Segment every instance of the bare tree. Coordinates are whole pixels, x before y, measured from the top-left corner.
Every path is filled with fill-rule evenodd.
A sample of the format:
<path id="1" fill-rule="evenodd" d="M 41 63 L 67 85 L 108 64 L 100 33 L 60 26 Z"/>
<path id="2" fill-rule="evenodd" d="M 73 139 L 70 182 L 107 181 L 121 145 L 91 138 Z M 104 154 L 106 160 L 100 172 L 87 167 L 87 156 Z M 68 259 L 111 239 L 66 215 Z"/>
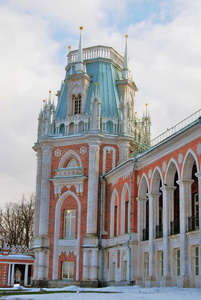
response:
<path id="1" fill-rule="evenodd" d="M 33 235 L 34 210 L 35 196 L 36 195 L 32 194 L 28 198 L 23 194 L 21 201 L 17 203 L 7 203 L 4 209 L 0 211 L 0 216 L 1 226 L 0 230 L 2 234 L 0 235 L 7 235 L 8 239 L 9 245 L 24 245 L 28 247 L 31 239 L 32 239 Z"/>

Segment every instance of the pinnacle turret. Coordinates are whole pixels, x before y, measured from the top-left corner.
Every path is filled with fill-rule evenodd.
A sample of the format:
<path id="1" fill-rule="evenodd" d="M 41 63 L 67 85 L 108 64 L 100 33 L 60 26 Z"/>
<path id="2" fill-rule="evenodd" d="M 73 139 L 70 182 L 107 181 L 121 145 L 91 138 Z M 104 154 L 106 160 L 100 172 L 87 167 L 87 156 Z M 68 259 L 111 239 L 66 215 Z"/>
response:
<path id="1" fill-rule="evenodd" d="M 128 36 L 126 33 L 125 38 L 126 38 L 125 47 L 124 62 L 123 66 L 122 75 L 123 79 L 130 79 L 130 73 L 128 63 L 128 56 L 127 41 Z"/>

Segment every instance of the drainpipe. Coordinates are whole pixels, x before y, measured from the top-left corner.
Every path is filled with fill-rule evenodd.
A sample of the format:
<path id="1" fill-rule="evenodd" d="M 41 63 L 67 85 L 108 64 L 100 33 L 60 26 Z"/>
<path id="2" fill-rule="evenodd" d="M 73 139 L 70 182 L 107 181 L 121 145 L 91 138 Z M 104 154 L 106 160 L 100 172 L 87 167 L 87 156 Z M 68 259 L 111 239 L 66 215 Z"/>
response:
<path id="1" fill-rule="evenodd" d="M 100 208 L 100 240 L 99 245 L 101 249 L 101 287 L 103 287 L 104 273 L 104 248 L 102 244 L 102 231 L 103 217 L 102 219 L 103 213 L 103 181 L 104 175 L 100 176 L 101 178 L 101 191 Z"/>
<path id="2" fill-rule="evenodd" d="M 131 249 L 130 245 L 131 237 L 131 229 L 132 213 L 132 181 L 134 173 L 136 163 L 137 159 L 137 157 L 135 157 L 133 161 L 133 168 L 132 173 L 130 179 L 130 187 L 129 204 L 129 213 L 130 211 L 129 218 L 129 238 L 127 242 L 127 246 L 129 250 L 129 285 L 131 285 L 131 264 L 132 266 L 131 261 Z"/>

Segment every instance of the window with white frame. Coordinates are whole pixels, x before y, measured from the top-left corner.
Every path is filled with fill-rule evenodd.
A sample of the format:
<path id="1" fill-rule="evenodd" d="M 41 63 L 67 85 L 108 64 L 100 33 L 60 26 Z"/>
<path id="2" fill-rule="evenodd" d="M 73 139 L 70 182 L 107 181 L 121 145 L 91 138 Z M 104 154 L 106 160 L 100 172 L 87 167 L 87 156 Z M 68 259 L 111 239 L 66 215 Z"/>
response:
<path id="1" fill-rule="evenodd" d="M 68 210 L 64 210 L 64 239 L 75 239 L 75 234 L 76 218 L 76 209 L 66 209 Z"/>
<path id="2" fill-rule="evenodd" d="M 74 114 L 80 114 L 81 112 L 81 94 L 76 95 L 78 96 L 73 95 L 72 98 L 73 102 L 73 106 Z"/>
<path id="3" fill-rule="evenodd" d="M 62 264 L 62 279 L 72 279 L 70 280 L 74 279 L 74 262 L 71 261 L 67 262 L 69 261 L 64 261 Z"/>
<path id="4" fill-rule="evenodd" d="M 195 271 L 195 276 L 198 276 L 199 274 L 199 246 L 196 246 L 194 249 L 195 253 L 194 251 L 194 263 L 195 269 L 194 267 Z"/>
<path id="5" fill-rule="evenodd" d="M 176 249 L 176 277 L 179 277 L 180 275 L 180 249 Z"/>
<path id="6" fill-rule="evenodd" d="M 163 276 L 163 251 L 159 251 L 159 278 L 162 278 Z"/>

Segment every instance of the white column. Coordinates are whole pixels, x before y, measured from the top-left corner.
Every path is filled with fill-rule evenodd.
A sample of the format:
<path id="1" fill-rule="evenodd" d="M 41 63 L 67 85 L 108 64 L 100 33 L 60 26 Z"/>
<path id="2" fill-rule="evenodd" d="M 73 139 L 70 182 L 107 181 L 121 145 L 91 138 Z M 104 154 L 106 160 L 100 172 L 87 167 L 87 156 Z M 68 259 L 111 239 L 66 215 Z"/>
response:
<path id="1" fill-rule="evenodd" d="M 39 251 L 38 267 L 38 278 L 39 280 L 43 280 L 44 278 L 44 262 L 45 252 L 43 251 Z"/>
<path id="2" fill-rule="evenodd" d="M 39 231 L 39 221 L 40 209 L 41 191 L 41 186 L 42 168 L 42 152 L 40 151 L 38 151 L 36 155 L 37 157 L 37 166 L 36 183 L 36 189 L 35 202 L 35 206 L 34 223 L 34 237 L 38 235 Z"/>
<path id="3" fill-rule="evenodd" d="M 155 286 L 155 280 L 156 282 L 154 266 L 155 262 L 154 247 L 153 241 L 155 232 L 156 221 L 154 218 L 156 217 L 156 213 L 155 206 L 157 201 L 158 201 L 160 194 L 158 193 L 150 193 L 146 195 L 149 197 L 149 277 L 147 281 L 146 279 L 146 286 L 149 287 Z"/>
<path id="4" fill-rule="evenodd" d="M 50 186 L 49 179 L 51 175 L 51 163 L 52 147 L 50 146 L 45 145 L 41 147 L 43 151 L 42 170 L 41 187 L 41 200 L 40 211 L 39 230 L 39 234 L 42 235 L 47 235 L 48 233 L 49 204 L 50 190 Z"/>
<path id="5" fill-rule="evenodd" d="M 34 252 L 35 256 L 34 265 L 33 279 L 36 280 L 38 279 L 38 255 L 39 257 L 38 251 L 36 251 Z"/>
<path id="6" fill-rule="evenodd" d="M 147 198 L 139 197 L 137 198 L 138 204 L 138 217 L 137 221 L 138 231 L 138 268 L 137 277 L 138 275 L 136 282 L 137 285 L 141 285 L 143 284 L 142 275 L 142 270 L 144 269 L 142 265 L 142 258 L 141 247 L 142 235 L 142 231 L 144 227 L 144 208 L 146 204 Z"/>
<path id="7" fill-rule="evenodd" d="M 194 174 L 197 176 L 198 180 L 198 189 L 199 205 L 199 276 L 196 276 L 196 282 L 195 284 L 196 288 L 201 288 L 201 172 Z"/>
<path id="8" fill-rule="evenodd" d="M 11 285 L 14 285 L 14 273 L 15 265 L 13 262 L 12 266 L 11 277 Z"/>
<path id="9" fill-rule="evenodd" d="M 24 281 L 24 285 L 27 286 L 28 284 L 28 266 L 30 265 L 26 264 L 25 266 L 25 270 Z"/>
<path id="10" fill-rule="evenodd" d="M 8 286 L 12 283 L 10 282 L 11 280 L 11 264 L 9 264 L 8 267 L 8 277 L 7 284 Z"/>
<path id="11" fill-rule="evenodd" d="M 97 234 L 97 225 L 98 195 L 99 172 L 99 160 L 100 142 L 98 141 L 94 141 L 90 143 L 89 144 L 89 161 L 88 182 L 88 193 L 87 214 L 87 234 Z"/>
<path id="12" fill-rule="evenodd" d="M 163 193 L 163 277 L 161 282 L 161 286 L 163 287 L 167 287 L 172 285 L 172 283 L 170 273 L 170 265 L 169 246 L 168 239 L 170 224 L 170 222 L 172 214 L 172 204 L 174 197 L 174 190 L 177 189 L 173 186 L 164 186 L 160 189 Z"/>
<path id="13" fill-rule="evenodd" d="M 89 279 L 93 280 L 97 280 L 98 278 L 97 279 L 98 275 L 97 273 L 98 269 L 98 249 L 94 249 L 96 250 L 92 250 L 91 253 L 92 258 L 91 259 L 92 263 L 91 270 L 91 278 Z"/>
<path id="14" fill-rule="evenodd" d="M 88 250 L 84 250 L 83 253 L 83 280 L 88 280 L 89 278 L 89 261 L 90 251 Z"/>
<path id="15" fill-rule="evenodd" d="M 191 200 L 191 186 L 193 182 L 193 180 L 187 180 L 183 179 L 185 180 L 180 180 L 176 182 L 179 184 L 180 194 L 180 260 L 181 264 L 180 269 L 180 276 L 178 280 L 178 287 L 189 287 L 190 285 L 190 281 L 188 272 L 187 255 L 186 235 L 187 227 L 188 213 L 187 215 L 189 204 Z"/>

